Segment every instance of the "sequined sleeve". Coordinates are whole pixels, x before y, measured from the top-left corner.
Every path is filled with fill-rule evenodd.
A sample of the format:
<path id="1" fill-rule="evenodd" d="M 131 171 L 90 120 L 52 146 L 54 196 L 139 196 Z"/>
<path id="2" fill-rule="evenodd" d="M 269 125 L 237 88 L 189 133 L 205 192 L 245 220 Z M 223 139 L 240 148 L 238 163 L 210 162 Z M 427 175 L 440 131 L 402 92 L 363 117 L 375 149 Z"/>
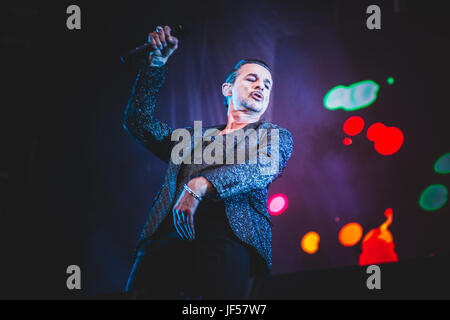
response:
<path id="1" fill-rule="evenodd" d="M 126 131 L 151 151 L 158 157 L 165 162 L 169 161 L 173 143 L 170 138 L 173 130 L 170 126 L 154 117 L 154 111 L 156 103 L 156 96 L 164 81 L 167 68 L 167 64 L 160 67 L 151 67 L 147 62 L 143 61 L 132 89 L 131 93 L 124 115 L 123 125 Z"/>
<path id="2" fill-rule="evenodd" d="M 267 167 L 261 164 L 273 160 L 273 149 L 270 143 L 271 139 L 267 139 L 265 145 L 259 145 L 260 150 L 267 150 L 267 152 L 261 152 L 264 162 L 258 158 L 257 164 L 250 164 L 246 163 L 238 164 L 225 164 L 213 170 L 202 172 L 201 176 L 205 177 L 214 187 L 216 193 L 209 196 L 215 200 L 222 200 L 236 194 L 240 194 L 252 191 L 250 190 L 267 188 L 269 184 L 275 180 L 283 171 L 292 153 L 293 147 L 293 141 L 291 133 L 286 129 L 279 127 L 279 144 L 278 142 L 279 165 L 277 169 L 269 174 L 266 174 Z"/>

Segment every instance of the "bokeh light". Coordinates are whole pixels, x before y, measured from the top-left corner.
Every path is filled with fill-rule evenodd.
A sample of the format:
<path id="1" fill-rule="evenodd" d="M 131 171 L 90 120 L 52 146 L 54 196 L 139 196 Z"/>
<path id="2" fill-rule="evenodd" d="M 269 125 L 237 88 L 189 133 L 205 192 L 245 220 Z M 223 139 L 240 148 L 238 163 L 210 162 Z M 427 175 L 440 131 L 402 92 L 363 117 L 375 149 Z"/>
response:
<path id="1" fill-rule="evenodd" d="M 356 223 L 349 223 L 344 226 L 341 229 L 339 233 L 339 240 L 342 245 L 348 247 L 356 245 L 361 239 L 363 234 L 363 229 L 360 224 Z"/>
<path id="2" fill-rule="evenodd" d="M 336 110 L 341 108 L 347 111 L 352 111 L 367 107 L 375 101 L 377 97 L 377 93 L 379 89 L 379 85 L 375 82 L 371 80 L 365 80 L 353 84 L 347 87 L 342 85 L 339 85 L 331 89 L 324 97 L 324 106 L 330 110 Z"/>
<path id="3" fill-rule="evenodd" d="M 378 122 L 373 124 L 368 128 L 367 133 L 367 138 L 371 141 L 375 141 L 376 139 L 386 127 L 383 123 Z"/>
<path id="4" fill-rule="evenodd" d="M 363 130 L 364 126 L 364 120 L 360 117 L 358 116 L 354 116 L 349 118 L 344 122 L 343 129 L 346 134 L 350 136 L 353 136 L 358 134 Z"/>
<path id="5" fill-rule="evenodd" d="M 387 127 L 381 123 L 375 123 L 368 128 L 367 133 L 367 138 L 374 142 L 374 147 L 377 152 L 385 156 L 394 154 L 400 149 L 403 144 L 404 140 L 404 136 L 401 130 L 395 127 Z"/>
<path id="6" fill-rule="evenodd" d="M 393 235 L 388 229 L 393 220 L 393 210 L 389 208 L 385 210 L 386 221 L 379 227 L 371 230 L 364 238 L 362 242 L 362 251 L 359 258 L 359 265 L 367 265 L 384 263 L 391 262 L 398 262 L 398 256 L 395 251 L 395 247 Z"/>
<path id="7" fill-rule="evenodd" d="M 320 237 L 317 232 L 309 232 L 303 236 L 301 243 L 301 246 L 303 251 L 309 254 L 313 254 L 317 251 L 319 247 Z"/>
<path id="8" fill-rule="evenodd" d="M 390 208 L 389 208 L 385 210 L 385 214 L 384 212 L 386 218 L 391 219 L 393 218 L 393 210 Z"/>
<path id="9" fill-rule="evenodd" d="M 443 207 L 447 201 L 448 194 L 448 190 L 444 185 L 438 184 L 434 184 L 426 188 L 422 193 L 419 198 L 419 206 L 425 210 L 430 211 L 437 210 Z"/>
<path id="10" fill-rule="evenodd" d="M 274 195 L 269 198 L 268 203 L 269 209 L 269 213 L 274 216 L 282 214 L 287 208 L 288 204 L 288 199 L 286 195 L 280 193 Z"/>
<path id="11" fill-rule="evenodd" d="M 450 153 L 447 153 L 442 156 L 435 162 L 434 169 L 436 173 L 443 174 L 448 174 L 450 171 Z"/>
<path id="12" fill-rule="evenodd" d="M 348 145 L 347 146 L 351 144 L 352 144 L 352 139 L 347 137 L 343 140 L 344 145 Z"/>
<path id="13" fill-rule="evenodd" d="M 387 83 L 390 85 L 394 84 L 394 82 L 395 82 L 393 77 L 389 77 L 387 80 Z"/>

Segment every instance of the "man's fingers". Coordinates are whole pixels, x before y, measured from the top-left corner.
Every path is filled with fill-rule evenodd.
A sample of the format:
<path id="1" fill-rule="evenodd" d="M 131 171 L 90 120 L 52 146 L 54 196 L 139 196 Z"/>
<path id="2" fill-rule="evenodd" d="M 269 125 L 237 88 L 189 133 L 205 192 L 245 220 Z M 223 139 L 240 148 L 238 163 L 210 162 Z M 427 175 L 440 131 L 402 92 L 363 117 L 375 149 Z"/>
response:
<path id="1" fill-rule="evenodd" d="M 185 240 L 184 236 L 179 227 L 176 223 L 174 225 L 178 235 L 179 235 L 182 240 Z"/>
<path id="2" fill-rule="evenodd" d="M 194 222 L 193 215 L 189 215 L 189 224 L 192 234 L 192 238 L 195 239 L 195 235 Z"/>
<path id="3" fill-rule="evenodd" d="M 173 220 L 174 226 L 178 234 L 181 238 L 183 240 L 185 240 L 185 238 L 183 234 L 180 229 L 179 225 L 178 224 L 178 218 L 179 220 L 176 210 L 174 210 L 172 211 L 173 215 Z"/>
<path id="4" fill-rule="evenodd" d="M 183 234 L 180 229 L 177 222 L 178 217 L 177 219 L 175 212 L 173 212 L 174 222 L 174 226 L 178 234 L 183 241 L 184 239 L 184 238 Z"/>
<path id="5" fill-rule="evenodd" d="M 173 46 L 177 46 L 178 42 L 178 39 L 171 34 L 172 30 L 170 27 L 171 26 L 165 26 L 164 30 L 165 34 L 165 38 L 168 43 Z"/>
<path id="6" fill-rule="evenodd" d="M 168 41 L 171 36 L 171 31 L 172 31 L 170 26 L 166 25 L 164 28 L 164 31 L 167 39 Z"/>
<path id="7" fill-rule="evenodd" d="M 168 40 L 169 48 L 174 49 L 174 50 L 178 48 L 178 44 L 179 40 L 174 36 L 170 36 L 170 38 Z"/>
<path id="8" fill-rule="evenodd" d="M 185 240 L 189 238 L 187 230 L 186 231 L 184 227 L 183 229 L 183 225 L 185 225 L 183 218 L 183 213 L 180 213 L 180 210 L 175 210 L 175 211 L 177 215 L 177 224 L 179 228 L 182 232 Z"/>
<path id="9" fill-rule="evenodd" d="M 178 38 L 177 38 L 171 34 L 172 30 L 170 27 L 171 26 L 165 26 L 164 30 L 165 34 L 165 38 L 167 42 L 170 49 L 172 49 L 171 52 L 173 52 L 178 46 Z"/>
<path id="10" fill-rule="evenodd" d="M 159 37 L 160 41 L 164 47 L 167 47 L 165 32 L 166 31 L 162 28 L 160 26 L 157 30 Z"/>
<path id="11" fill-rule="evenodd" d="M 194 240 L 194 233 L 192 227 L 190 223 L 190 216 L 184 213 L 183 211 L 179 210 L 174 210 L 176 214 L 176 222 L 177 226 L 182 233 L 184 237 L 183 239 L 189 240 Z"/>
<path id="12" fill-rule="evenodd" d="M 193 240 L 193 234 L 189 224 L 187 223 L 184 224 L 184 225 L 189 236 L 189 239 L 192 240 Z"/>
<path id="13" fill-rule="evenodd" d="M 161 42 L 159 34 L 156 34 L 154 38 L 155 41 L 158 49 L 162 50 L 163 48 L 162 42 Z"/>
<path id="14" fill-rule="evenodd" d="M 156 56 L 160 59 L 166 59 L 172 55 L 174 51 L 178 48 L 178 39 L 171 35 L 172 30 L 168 25 L 163 28 L 161 26 L 157 26 L 155 31 L 149 33 L 148 37 L 148 41 L 150 44 L 151 49 L 150 52 L 150 56 Z"/>
<path id="15" fill-rule="evenodd" d="M 188 223 L 186 223 L 186 228 L 188 229 L 191 241 L 192 240 L 194 240 L 194 235 L 191 225 Z"/>
<path id="16" fill-rule="evenodd" d="M 187 236 L 187 238 L 191 238 L 190 237 L 189 231 L 186 225 L 186 216 L 182 210 L 177 210 L 177 211 L 179 214 L 180 219 L 179 222 L 180 226 L 183 230 Z"/>
<path id="17" fill-rule="evenodd" d="M 188 215 L 183 212 L 181 212 L 181 214 L 183 217 L 183 225 L 186 230 L 188 234 L 190 239 L 193 240 L 194 238 L 192 230 L 190 224 L 188 223 L 189 217 Z"/>
<path id="18" fill-rule="evenodd" d="M 154 35 L 153 33 L 149 33 L 148 40 L 148 41 L 150 44 L 152 48 L 153 49 L 157 49 L 155 40 L 154 39 Z"/>

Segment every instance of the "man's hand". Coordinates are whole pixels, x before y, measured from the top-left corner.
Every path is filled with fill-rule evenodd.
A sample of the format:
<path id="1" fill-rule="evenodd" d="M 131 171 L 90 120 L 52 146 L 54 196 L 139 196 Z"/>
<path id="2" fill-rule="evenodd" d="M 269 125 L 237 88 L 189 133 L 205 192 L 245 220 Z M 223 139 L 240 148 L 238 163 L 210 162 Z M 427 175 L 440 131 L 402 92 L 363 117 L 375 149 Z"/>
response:
<path id="1" fill-rule="evenodd" d="M 152 49 L 149 55 L 149 63 L 151 66 L 155 66 L 159 67 L 165 64 L 169 58 L 178 47 L 178 39 L 171 35 L 171 29 L 169 26 L 165 26 L 164 29 L 162 27 L 158 26 L 154 32 L 149 33 L 148 40 Z"/>
<path id="2" fill-rule="evenodd" d="M 187 239 L 191 240 L 195 239 L 194 216 L 200 202 L 196 198 L 183 188 L 183 190 L 174 206 L 172 212 L 174 225 L 178 233 L 182 239 Z M 198 177 L 189 181 L 187 185 L 194 193 L 201 197 L 205 196 L 205 194 L 214 192 L 214 188 L 208 180 L 203 177 Z"/>
<path id="3" fill-rule="evenodd" d="M 183 240 L 193 240 L 195 237 L 194 220 L 194 216 L 200 201 L 195 198 L 187 191 L 183 187 L 183 190 L 174 206 L 172 210 L 173 218 L 174 225 L 177 232 Z"/>

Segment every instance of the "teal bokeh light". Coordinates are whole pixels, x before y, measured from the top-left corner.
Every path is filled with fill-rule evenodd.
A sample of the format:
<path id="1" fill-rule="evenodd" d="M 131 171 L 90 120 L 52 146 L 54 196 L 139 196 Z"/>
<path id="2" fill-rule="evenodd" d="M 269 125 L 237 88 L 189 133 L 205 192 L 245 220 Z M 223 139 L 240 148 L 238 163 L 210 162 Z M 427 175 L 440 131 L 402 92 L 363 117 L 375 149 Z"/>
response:
<path id="1" fill-rule="evenodd" d="M 450 173 L 450 153 L 447 153 L 442 156 L 435 162 L 434 169 L 436 173 L 442 174 L 446 174 Z"/>
<path id="2" fill-rule="evenodd" d="M 437 210 L 443 207 L 447 201 L 448 192 L 447 188 L 443 185 L 439 184 L 435 184 L 426 188 L 422 193 L 419 198 L 419 205 L 425 210 L 430 211 Z"/>
<path id="3" fill-rule="evenodd" d="M 340 85 L 333 88 L 324 96 L 324 105 L 327 109 L 332 110 L 340 109 L 341 108 L 347 111 L 352 111 L 364 108 L 369 106 L 376 100 L 379 87 L 377 83 L 371 80 L 365 80 L 353 84 L 347 87 Z"/>

